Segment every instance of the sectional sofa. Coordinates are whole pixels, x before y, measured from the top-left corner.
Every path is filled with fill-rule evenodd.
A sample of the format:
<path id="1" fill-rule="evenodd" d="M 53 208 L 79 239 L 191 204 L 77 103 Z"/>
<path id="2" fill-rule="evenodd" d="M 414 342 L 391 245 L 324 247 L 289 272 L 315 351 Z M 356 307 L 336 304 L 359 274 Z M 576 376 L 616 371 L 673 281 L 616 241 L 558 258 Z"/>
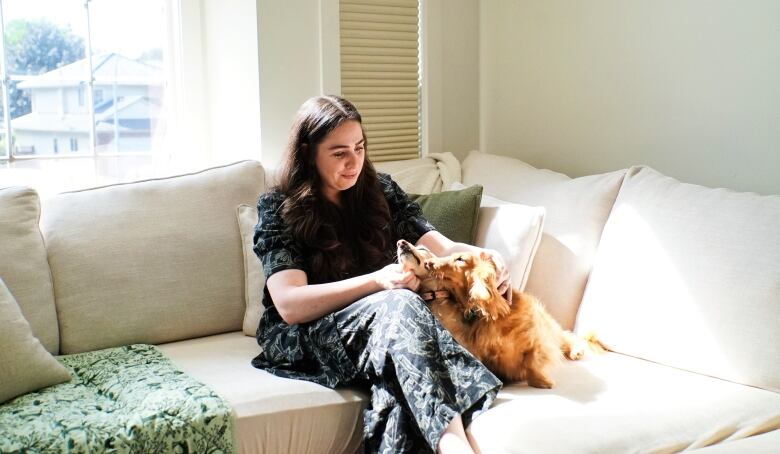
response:
<path id="1" fill-rule="evenodd" d="M 508 383 L 492 409 L 476 419 L 469 429 L 483 453 L 542 452 L 676 452 L 703 447 L 704 452 L 780 452 L 780 198 L 684 184 L 644 166 L 578 178 L 538 169 L 513 158 L 474 152 L 461 163 L 448 154 L 383 165 L 408 192 L 425 193 L 449 189 L 454 183 L 483 185 L 485 211 L 479 230 L 493 229 L 492 235 L 476 234 L 483 246 L 520 244 L 512 236 L 529 235 L 517 206 L 543 207 L 539 233 L 524 239 L 524 257 L 507 248 L 511 260 L 524 260 L 522 275 L 512 279 L 540 298 L 564 327 L 595 334 L 610 351 L 563 364 L 554 375 L 558 386 L 546 391 Z M 271 178 L 259 162 L 245 161 L 192 174 L 65 193 L 40 201 L 31 190 L 0 189 L 0 206 L 23 206 L 26 219 L 33 219 L 39 240 L 0 254 L 0 277 L 5 281 L 42 346 L 52 355 L 67 355 L 133 344 L 154 344 L 184 372 L 209 387 L 230 405 L 235 421 L 235 445 L 241 453 L 351 453 L 359 449 L 365 394 L 355 389 L 330 390 L 314 384 L 277 378 L 250 366 L 250 360 L 260 351 L 253 337 L 261 309 L 262 273 L 250 247 L 256 200 Z M 6 236 L 31 234 L 6 218 L 0 226 Z"/>

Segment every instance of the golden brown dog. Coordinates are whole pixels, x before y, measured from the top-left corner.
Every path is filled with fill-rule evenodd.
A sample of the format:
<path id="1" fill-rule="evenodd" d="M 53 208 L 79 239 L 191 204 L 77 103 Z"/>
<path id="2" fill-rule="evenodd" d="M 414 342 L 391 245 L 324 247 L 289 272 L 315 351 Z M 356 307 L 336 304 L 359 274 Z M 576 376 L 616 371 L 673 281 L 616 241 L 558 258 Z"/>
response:
<path id="1" fill-rule="evenodd" d="M 511 305 L 496 291 L 496 266 L 488 254 L 458 253 L 448 257 L 438 258 L 425 248 L 414 246 L 401 239 L 398 243 L 398 262 L 407 270 L 412 270 L 422 283 L 418 291 L 429 304 L 433 313 L 458 342 L 473 354 L 500 378 L 511 381 L 526 381 L 531 387 L 550 388 L 555 385 L 548 371 L 561 360 L 562 356 L 575 361 L 582 357 L 588 344 L 562 328 L 548 313 L 536 298 L 514 289 Z"/>

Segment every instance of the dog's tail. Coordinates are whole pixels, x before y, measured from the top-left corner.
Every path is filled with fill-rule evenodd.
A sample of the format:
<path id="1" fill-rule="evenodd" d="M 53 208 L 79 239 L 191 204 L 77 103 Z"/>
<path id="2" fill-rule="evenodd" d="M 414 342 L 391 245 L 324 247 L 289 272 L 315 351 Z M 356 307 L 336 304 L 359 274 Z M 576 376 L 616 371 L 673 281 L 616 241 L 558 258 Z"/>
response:
<path id="1" fill-rule="evenodd" d="M 608 347 L 602 342 L 598 338 L 598 337 L 594 331 L 588 331 L 582 337 L 586 342 L 590 350 L 596 353 L 601 354 L 610 351 Z"/>

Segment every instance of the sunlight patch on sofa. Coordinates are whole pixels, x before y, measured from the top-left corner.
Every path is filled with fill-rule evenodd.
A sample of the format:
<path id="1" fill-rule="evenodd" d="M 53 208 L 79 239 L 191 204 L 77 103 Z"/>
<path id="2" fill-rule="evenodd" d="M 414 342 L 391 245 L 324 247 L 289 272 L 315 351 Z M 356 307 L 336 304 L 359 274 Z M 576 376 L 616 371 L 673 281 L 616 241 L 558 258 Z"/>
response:
<path id="1" fill-rule="evenodd" d="M 605 229 L 577 325 L 580 332 L 592 330 L 614 351 L 687 369 L 731 372 L 731 367 L 716 334 L 717 329 L 705 315 L 707 301 L 702 301 L 701 296 L 692 293 L 676 260 L 659 239 L 659 231 L 665 227 L 650 225 L 630 204 L 622 203 L 615 208 Z"/>

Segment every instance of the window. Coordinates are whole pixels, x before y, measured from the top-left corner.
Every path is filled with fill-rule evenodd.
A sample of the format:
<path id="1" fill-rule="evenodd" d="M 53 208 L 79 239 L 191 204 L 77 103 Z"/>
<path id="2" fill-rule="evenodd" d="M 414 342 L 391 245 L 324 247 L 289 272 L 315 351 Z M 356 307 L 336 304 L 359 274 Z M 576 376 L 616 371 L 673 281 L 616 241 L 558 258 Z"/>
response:
<path id="1" fill-rule="evenodd" d="M 341 81 L 342 95 L 354 103 L 363 117 L 364 127 L 369 138 L 369 152 L 373 161 L 405 159 L 418 157 L 421 153 L 420 76 L 420 54 L 419 47 L 420 11 L 418 0 L 340 0 Z"/>
<path id="2" fill-rule="evenodd" d="M 172 33 L 171 9 L 178 3 L 172 0 L 0 0 L 0 18 L 2 22 L 0 69 L 0 158 L 11 163 L 5 167 L 44 168 L 48 159 L 61 158 L 57 137 L 70 142 L 70 156 L 79 156 L 89 160 L 110 160 L 110 165 L 93 166 L 105 172 L 127 173 L 127 166 L 148 166 L 169 128 L 171 113 L 168 92 L 172 89 L 170 44 Z M 101 182 L 122 180 L 121 174 L 95 178 Z M 51 167 L 60 171 L 75 160 L 67 160 Z M 22 161 L 42 161 L 28 166 Z M 62 137 L 64 131 L 71 137 Z"/>

